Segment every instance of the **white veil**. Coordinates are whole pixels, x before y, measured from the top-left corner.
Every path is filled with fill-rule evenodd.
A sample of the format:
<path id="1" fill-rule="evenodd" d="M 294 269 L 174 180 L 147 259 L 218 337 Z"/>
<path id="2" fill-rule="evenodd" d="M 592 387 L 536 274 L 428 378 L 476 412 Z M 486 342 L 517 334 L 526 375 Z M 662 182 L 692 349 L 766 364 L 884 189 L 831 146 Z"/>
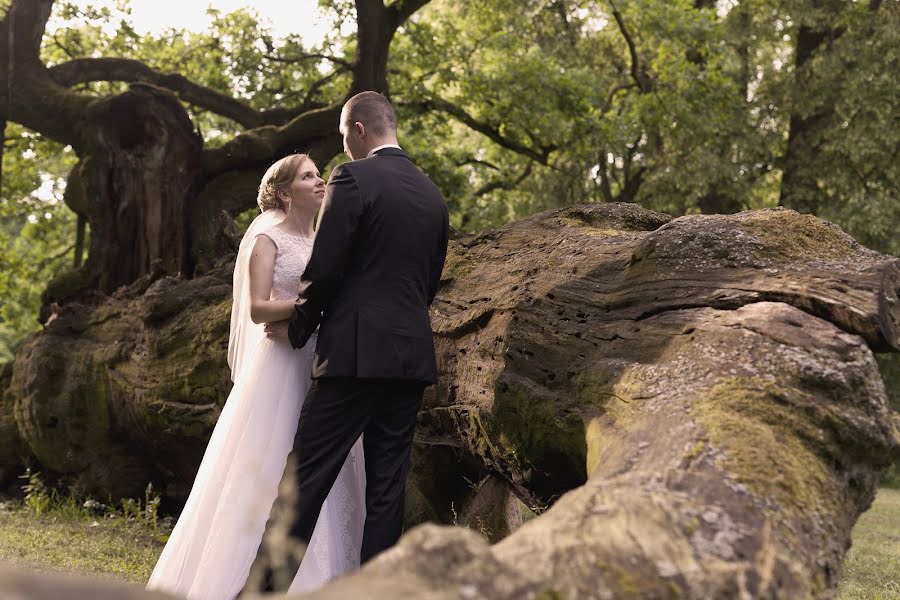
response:
<path id="1" fill-rule="evenodd" d="M 254 324 L 250 317 L 249 262 L 254 240 L 257 234 L 264 232 L 284 219 L 286 215 L 281 209 L 269 209 L 257 216 L 248 228 L 241 241 L 233 273 L 233 299 L 227 360 L 230 368 L 232 381 L 236 382 L 242 367 L 247 365 L 254 351 L 265 335 L 263 324 Z"/>

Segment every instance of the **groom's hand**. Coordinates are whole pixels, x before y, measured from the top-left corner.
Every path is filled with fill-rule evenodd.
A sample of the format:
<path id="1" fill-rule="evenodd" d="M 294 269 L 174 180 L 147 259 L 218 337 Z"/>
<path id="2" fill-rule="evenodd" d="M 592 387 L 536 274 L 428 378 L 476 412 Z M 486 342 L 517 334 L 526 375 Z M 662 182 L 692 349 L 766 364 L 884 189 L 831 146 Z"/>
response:
<path id="1" fill-rule="evenodd" d="M 268 338 L 272 339 L 287 340 L 288 338 L 288 321 L 285 320 L 265 324 L 264 330 Z"/>

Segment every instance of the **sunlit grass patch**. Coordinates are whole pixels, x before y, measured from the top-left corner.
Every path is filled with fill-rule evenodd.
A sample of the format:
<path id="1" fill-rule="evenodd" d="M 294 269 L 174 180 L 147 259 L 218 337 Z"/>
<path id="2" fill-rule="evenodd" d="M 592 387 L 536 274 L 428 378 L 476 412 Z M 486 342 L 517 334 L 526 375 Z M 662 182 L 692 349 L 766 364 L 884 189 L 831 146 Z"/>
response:
<path id="1" fill-rule="evenodd" d="M 79 517 L 69 518 L 51 511 L 40 517 L 22 508 L 8 512 L 0 512 L 0 563 L 45 572 L 60 572 L 99 575 L 139 584 L 146 582 L 164 545 L 162 536 L 140 523 L 127 522 L 120 517 L 111 519 L 102 517 L 94 519 Z"/>
<path id="2" fill-rule="evenodd" d="M 838 591 L 838 600 L 889 600 L 900 599 L 900 489 L 881 488 L 870 510 L 862 515 L 854 528 L 852 535 L 853 544 L 846 559 L 844 576 Z"/>

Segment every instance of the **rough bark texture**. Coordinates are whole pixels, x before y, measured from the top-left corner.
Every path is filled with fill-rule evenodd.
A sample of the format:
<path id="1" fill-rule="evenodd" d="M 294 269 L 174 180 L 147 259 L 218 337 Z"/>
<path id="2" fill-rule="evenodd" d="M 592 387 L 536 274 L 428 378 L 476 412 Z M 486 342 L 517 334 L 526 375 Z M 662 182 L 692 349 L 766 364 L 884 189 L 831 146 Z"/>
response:
<path id="1" fill-rule="evenodd" d="M 900 424 L 890 411 L 872 352 L 900 347 L 900 261 L 864 249 L 833 225 L 792 211 L 772 210 L 725 216 L 669 217 L 626 204 L 599 204 L 550 211 L 474 237 L 453 240 L 442 287 L 432 313 L 441 380 L 427 395 L 417 436 L 407 522 L 429 519 L 465 524 L 499 542 L 492 546 L 474 532 L 426 524 L 359 572 L 307 597 L 314 598 L 559 598 L 637 598 L 830 597 L 835 589 L 853 523 L 874 497 L 878 473 L 900 454 Z M 79 476 L 83 485 L 135 493 L 150 479 L 170 496 L 182 498 L 228 387 L 225 360 L 230 264 L 190 282 L 170 277 L 140 282 L 100 309 L 69 307 L 42 333 L 25 343 L 13 366 L 11 390 L 18 432 L 30 452 L 46 466 Z M 540 515 L 519 529 L 509 491 Z"/>
<path id="2" fill-rule="evenodd" d="M 183 499 L 195 474 L 206 441 L 230 386 L 225 358 L 230 314 L 230 265 L 226 265 L 209 276 L 192 280 L 148 275 L 97 308 L 75 304 L 65 306 L 44 332 L 25 342 L 13 365 L 11 395 L 20 436 L 42 468 L 71 477 L 78 485 L 94 494 L 137 497 L 143 481 L 160 482 L 164 495 Z"/>
<path id="3" fill-rule="evenodd" d="M 10 386 L 12 374 L 12 362 L 0 365 L 0 490 L 13 484 L 17 476 L 21 474 L 23 465 L 28 455 L 22 443 L 14 416 L 14 404 Z"/>
<path id="4" fill-rule="evenodd" d="M 185 110 L 173 93 L 141 83 L 125 93 L 93 103 L 83 119 L 89 146 L 81 156 L 81 171 L 90 203 L 88 215 L 92 230 L 88 267 L 98 277 L 97 288 L 107 294 L 151 271 L 155 262 L 166 274 L 190 273 L 194 267 L 190 255 L 187 207 L 202 185 L 202 143 Z"/>

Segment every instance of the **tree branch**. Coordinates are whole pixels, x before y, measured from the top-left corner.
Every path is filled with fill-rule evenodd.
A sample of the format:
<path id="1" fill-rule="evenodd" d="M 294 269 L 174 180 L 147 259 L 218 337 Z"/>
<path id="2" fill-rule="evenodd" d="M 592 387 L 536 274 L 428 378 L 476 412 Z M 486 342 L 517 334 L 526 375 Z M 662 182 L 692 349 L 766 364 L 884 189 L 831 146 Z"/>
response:
<path id="1" fill-rule="evenodd" d="M 346 67 L 340 66 L 331 73 L 319 80 L 313 83 L 309 88 L 302 102 L 301 106 L 310 106 L 316 93 L 326 84 L 341 74 L 352 69 L 352 66 Z M 291 117 L 292 119 L 296 114 Z"/>
<path id="2" fill-rule="evenodd" d="M 391 30 L 394 30 L 407 20 L 419 9 L 429 2 L 429 0 L 397 0 L 387 7 L 388 12 L 393 26 Z"/>
<path id="3" fill-rule="evenodd" d="M 146 82 L 175 92 L 182 100 L 233 120 L 245 127 L 257 127 L 266 123 L 264 115 L 243 102 L 224 94 L 194 83 L 182 75 L 175 73 L 162 73 L 151 68 L 141 61 L 131 59 L 113 58 L 79 58 L 55 66 L 48 69 L 51 78 L 60 85 L 68 87 L 82 83 L 103 81 Z"/>
<path id="4" fill-rule="evenodd" d="M 282 57 L 268 53 L 264 57 L 270 60 L 281 63 L 294 64 L 314 59 L 325 60 L 329 61 L 344 68 L 344 70 L 352 70 L 354 65 L 350 61 L 321 53 L 314 53 L 310 54 L 304 54 L 294 57 Z"/>
<path id="5" fill-rule="evenodd" d="M 343 66 L 311 86 L 302 103 L 292 108 L 259 111 L 244 102 L 212 89 L 195 83 L 178 73 L 162 73 L 137 60 L 107 57 L 103 58 L 78 58 L 47 69 L 51 77 L 58 84 L 66 87 L 96 81 L 144 82 L 173 91 L 184 101 L 232 120 L 244 127 L 255 128 L 267 125 L 281 125 L 314 107 L 311 103 L 312 96 L 326 83 L 338 74 L 344 72 L 352 66 L 344 60 L 348 67 Z"/>
<path id="6" fill-rule="evenodd" d="M 41 40 L 52 9 L 53 0 L 13 0 L 0 26 L 0 86 L 4 92 L 0 97 L 0 116 L 34 130 L 60 142 L 77 147 L 80 140 L 74 125 L 92 99 L 59 86 L 49 78 L 40 57 Z"/>
<path id="7" fill-rule="evenodd" d="M 532 172 L 533 163 L 527 163 L 523 172 L 514 179 L 505 179 L 493 181 L 486 184 L 472 193 L 476 197 L 481 197 L 495 190 L 500 189 L 508 190 L 514 188 L 527 178 Z"/>
<path id="8" fill-rule="evenodd" d="M 60 39 L 59 33 L 58 31 L 53 33 L 53 39 L 56 46 L 62 50 L 64 54 L 71 59 L 74 59 L 78 57 L 78 54 L 74 52 L 64 44 Z"/>
<path id="9" fill-rule="evenodd" d="M 18 65 L 32 66 L 41 62 L 39 56 L 42 38 L 48 21 L 52 11 L 53 0 L 13 0 L 3 21 L 9 21 L 9 37 L 6 50 Z"/>
<path id="10" fill-rule="evenodd" d="M 612 0 L 608 0 L 617 24 L 628 46 L 631 62 L 631 75 L 635 82 L 643 92 L 649 92 L 652 86 L 652 82 L 645 72 L 640 62 L 638 53 L 633 39 L 627 27 L 621 14 Z"/>
<path id="11" fill-rule="evenodd" d="M 60 259 L 65 257 L 67 254 L 75 249 L 75 244 L 73 243 L 61 251 L 55 254 L 45 258 L 38 263 L 38 269 L 41 270 L 45 268 L 54 262 Z"/>
<path id="12" fill-rule="evenodd" d="M 552 145 L 541 147 L 537 149 L 529 147 L 503 135 L 497 126 L 477 120 L 460 107 L 440 98 L 432 98 L 419 103 L 420 107 L 426 110 L 436 110 L 446 113 L 470 128 L 481 133 L 502 147 L 527 157 L 543 165 L 548 165 L 549 155 L 557 148 Z"/>
<path id="13" fill-rule="evenodd" d="M 481 160 L 473 157 L 470 157 L 460 161 L 456 161 L 455 164 L 458 167 L 469 165 L 474 165 L 483 166 L 492 170 L 497 171 L 501 171 L 500 167 L 488 161 Z"/>
<path id="14" fill-rule="evenodd" d="M 238 135 L 222 146 L 204 151 L 204 169 L 210 177 L 249 163 L 265 163 L 293 151 L 308 150 L 294 147 L 298 140 L 310 140 L 332 136 L 338 140 L 337 128 L 342 104 L 336 104 L 324 108 L 308 111 L 301 114 L 282 126 L 269 125 L 249 130 Z"/>
<path id="15" fill-rule="evenodd" d="M 607 113 L 611 108 L 616 95 L 620 92 L 629 89 L 634 88 L 639 86 L 635 83 L 630 84 L 620 84 L 613 87 L 610 91 L 603 109 L 602 114 Z"/>

